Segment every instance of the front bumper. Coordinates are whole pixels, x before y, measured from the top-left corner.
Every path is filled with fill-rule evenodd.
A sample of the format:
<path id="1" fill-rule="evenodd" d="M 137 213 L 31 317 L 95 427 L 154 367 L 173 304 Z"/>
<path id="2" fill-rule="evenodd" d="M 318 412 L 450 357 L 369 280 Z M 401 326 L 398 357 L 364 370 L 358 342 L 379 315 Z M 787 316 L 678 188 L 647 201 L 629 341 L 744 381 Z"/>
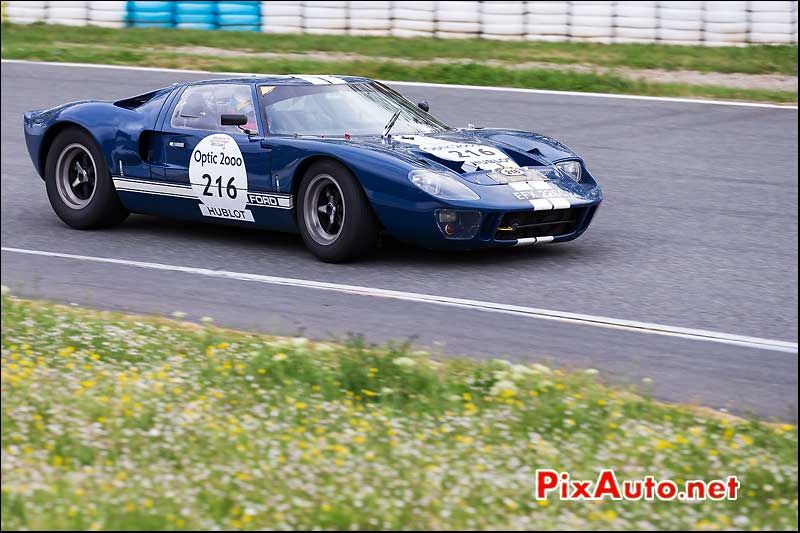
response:
<path id="1" fill-rule="evenodd" d="M 593 219 L 602 200 L 598 199 L 591 201 L 581 201 L 560 209 L 538 210 L 534 208 L 504 207 L 484 208 L 471 205 L 441 205 L 433 208 L 420 210 L 403 209 L 396 206 L 383 208 L 381 218 L 388 232 L 396 238 L 432 249 L 463 250 L 516 246 L 569 241 L 575 239 L 585 232 Z M 480 226 L 472 238 L 448 238 L 437 221 L 435 213 L 443 208 L 450 211 L 481 212 Z"/>

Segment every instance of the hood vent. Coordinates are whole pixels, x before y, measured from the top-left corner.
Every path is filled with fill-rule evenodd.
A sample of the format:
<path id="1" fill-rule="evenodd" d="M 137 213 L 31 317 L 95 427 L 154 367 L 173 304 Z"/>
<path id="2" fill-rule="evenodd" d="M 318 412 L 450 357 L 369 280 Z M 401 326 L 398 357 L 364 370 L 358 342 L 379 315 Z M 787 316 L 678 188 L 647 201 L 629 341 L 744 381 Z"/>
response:
<path id="1" fill-rule="evenodd" d="M 443 159 L 429 153 L 425 153 L 425 158 L 419 158 L 418 160 L 430 168 L 434 166 L 431 161 L 447 168 L 459 174 L 464 174 L 465 172 L 463 168 L 463 162 Z"/>

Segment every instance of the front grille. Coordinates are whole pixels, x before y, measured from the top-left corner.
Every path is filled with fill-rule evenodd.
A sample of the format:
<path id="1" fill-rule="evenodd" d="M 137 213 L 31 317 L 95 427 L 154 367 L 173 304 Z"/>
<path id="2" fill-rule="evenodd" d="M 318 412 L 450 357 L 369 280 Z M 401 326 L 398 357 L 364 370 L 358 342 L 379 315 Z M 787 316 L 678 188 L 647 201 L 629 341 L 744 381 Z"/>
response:
<path id="1" fill-rule="evenodd" d="M 509 212 L 504 215 L 495 234 L 495 240 L 510 240 L 537 237 L 552 236 L 556 237 L 574 232 L 583 218 L 587 207 L 539 211 L 529 211 Z"/>

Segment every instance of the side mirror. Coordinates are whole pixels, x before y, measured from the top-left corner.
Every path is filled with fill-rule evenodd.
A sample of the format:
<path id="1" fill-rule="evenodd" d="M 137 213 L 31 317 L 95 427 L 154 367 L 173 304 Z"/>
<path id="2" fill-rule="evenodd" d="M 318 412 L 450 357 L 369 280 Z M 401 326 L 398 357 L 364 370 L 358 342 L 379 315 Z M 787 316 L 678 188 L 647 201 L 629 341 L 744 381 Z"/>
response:
<path id="1" fill-rule="evenodd" d="M 248 121 L 247 116 L 242 114 L 221 114 L 221 126 L 244 126 Z"/>
<path id="2" fill-rule="evenodd" d="M 426 112 L 428 112 L 430 108 L 430 107 L 429 103 L 425 100 L 423 100 L 419 102 L 418 101 L 417 105 L 419 108 Z"/>

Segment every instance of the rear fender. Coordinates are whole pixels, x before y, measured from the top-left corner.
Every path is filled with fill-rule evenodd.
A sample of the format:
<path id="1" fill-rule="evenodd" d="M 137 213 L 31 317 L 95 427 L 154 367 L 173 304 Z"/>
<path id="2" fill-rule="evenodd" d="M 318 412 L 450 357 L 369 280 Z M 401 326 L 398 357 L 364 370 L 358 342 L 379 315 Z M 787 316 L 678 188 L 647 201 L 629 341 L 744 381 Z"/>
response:
<path id="1" fill-rule="evenodd" d="M 172 90 L 161 93 L 140 107 L 132 109 L 109 102 L 89 101 L 75 102 L 49 109 L 24 113 L 24 133 L 29 154 L 38 174 L 43 178 L 47 154 L 56 136 L 68 127 L 79 127 L 86 131 L 97 143 L 112 174 L 120 173 L 120 163 L 125 167 L 129 167 L 134 175 L 145 173 L 143 162 L 140 156 L 140 136 L 146 131 L 154 128 L 162 107 Z M 148 170 L 145 175 L 138 176 L 150 178 Z"/>

